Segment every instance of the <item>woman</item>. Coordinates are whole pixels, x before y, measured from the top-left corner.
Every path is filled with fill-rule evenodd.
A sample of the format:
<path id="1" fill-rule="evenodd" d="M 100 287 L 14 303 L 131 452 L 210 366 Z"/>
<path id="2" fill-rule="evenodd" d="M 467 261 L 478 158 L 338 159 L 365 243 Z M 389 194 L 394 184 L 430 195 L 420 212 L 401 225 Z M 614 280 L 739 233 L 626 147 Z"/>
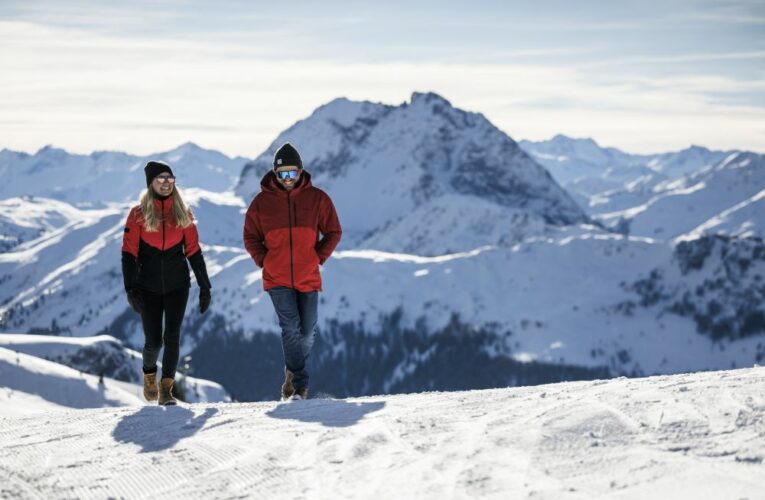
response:
<path id="1" fill-rule="evenodd" d="M 145 167 L 147 188 L 138 205 L 132 208 L 124 230 L 122 252 L 122 267 L 125 288 L 129 304 L 141 316 L 145 339 L 143 352 L 144 395 L 148 402 L 158 400 L 160 405 L 173 405 L 177 403 L 172 392 L 179 354 L 180 332 L 190 288 L 190 276 L 186 259 L 190 263 L 200 288 L 199 299 L 200 312 L 205 313 L 211 301 L 210 284 L 192 215 L 175 186 L 175 177 L 167 164 L 157 161 L 149 161 Z M 165 349 L 162 360 L 162 379 L 157 387 L 157 359 L 164 340 Z"/>

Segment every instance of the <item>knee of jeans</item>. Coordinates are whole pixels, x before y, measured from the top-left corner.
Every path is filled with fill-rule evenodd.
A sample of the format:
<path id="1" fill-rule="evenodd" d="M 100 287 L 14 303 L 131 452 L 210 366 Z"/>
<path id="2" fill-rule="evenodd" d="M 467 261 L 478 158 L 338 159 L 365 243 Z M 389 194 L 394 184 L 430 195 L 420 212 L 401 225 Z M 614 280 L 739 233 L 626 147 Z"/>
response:
<path id="1" fill-rule="evenodd" d="M 285 336 L 297 335 L 301 333 L 301 329 L 299 323 L 295 322 L 289 322 L 287 323 L 283 323 L 281 326 L 282 331 L 282 335 Z"/>
<path id="2" fill-rule="evenodd" d="M 316 334 L 316 329 L 313 327 L 309 328 L 303 327 L 301 331 L 302 336 L 306 338 L 311 338 L 315 336 Z"/>

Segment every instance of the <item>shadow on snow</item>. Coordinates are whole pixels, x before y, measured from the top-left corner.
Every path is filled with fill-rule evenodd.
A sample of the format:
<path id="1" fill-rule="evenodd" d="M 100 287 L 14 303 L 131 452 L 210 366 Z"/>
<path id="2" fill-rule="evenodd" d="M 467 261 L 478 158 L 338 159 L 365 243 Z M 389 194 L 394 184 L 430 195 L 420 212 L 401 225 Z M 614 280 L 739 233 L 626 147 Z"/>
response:
<path id="1" fill-rule="evenodd" d="M 122 418 L 115 428 L 112 434 L 115 441 L 122 443 L 134 443 L 142 447 L 141 452 L 153 452 L 165 450 L 172 447 L 182 439 L 192 436 L 203 427 L 207 420 L 219 411 L 214 408 L 208 408 L 202 413 L 196 416 L 192 410 L 179 406 L 144 406 L 138 411 Z"/>
<path id="2" fill-rule="evenodd" d="M 348 402 L 343 400 L 323 399 L 284 402 L 266 413 L 269 417 L 280 419 L 290 419 L 310 423 L 319 423 L 327 427 L 347 427 L 357 424 L 365 415 L 380 410 L 385 406 L 385 402 Z"/>

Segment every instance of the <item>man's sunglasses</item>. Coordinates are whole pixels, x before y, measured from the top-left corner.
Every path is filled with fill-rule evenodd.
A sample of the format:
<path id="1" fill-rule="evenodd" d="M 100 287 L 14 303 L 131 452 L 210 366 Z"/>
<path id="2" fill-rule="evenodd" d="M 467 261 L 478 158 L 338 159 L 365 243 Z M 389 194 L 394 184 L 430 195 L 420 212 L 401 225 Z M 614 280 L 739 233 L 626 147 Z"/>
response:
<path id="1" fill-rule="evenodd" d="M 175 182 L 175 177 L 171 176 L 158 176 L 154 178 L 160 183 L 164 183 L 167 182 L 171 183 L 171 184 Z"/>
<path id="2" fill-rule="evenodd" d="M 277 172 L 278 178 L 282 180 L 286 180 L 288 178 L 295 180 L 298 176 L 298 170 L 287 170 L 285 171 L 279 171 Z"/>

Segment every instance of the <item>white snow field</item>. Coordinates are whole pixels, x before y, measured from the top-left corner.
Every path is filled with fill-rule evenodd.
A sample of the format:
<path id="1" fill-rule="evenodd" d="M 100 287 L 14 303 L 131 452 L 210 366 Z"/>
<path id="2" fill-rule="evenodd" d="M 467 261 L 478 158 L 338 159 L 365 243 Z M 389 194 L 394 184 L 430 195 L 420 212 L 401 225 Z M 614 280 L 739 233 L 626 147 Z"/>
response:
<path id="1" fill-rule="evenodd" d="M 430 393 L 348 399 L 315 399 L 306 401 L 183 405 L 176 407 L 139 406 L 59 411 L 0 418 L 0 497 L 5 498 L 349 498 L 646 499 L 765 499 L 765 367 L 725 371 L 565 383 L 538 386 L 450 393 Z"/>

